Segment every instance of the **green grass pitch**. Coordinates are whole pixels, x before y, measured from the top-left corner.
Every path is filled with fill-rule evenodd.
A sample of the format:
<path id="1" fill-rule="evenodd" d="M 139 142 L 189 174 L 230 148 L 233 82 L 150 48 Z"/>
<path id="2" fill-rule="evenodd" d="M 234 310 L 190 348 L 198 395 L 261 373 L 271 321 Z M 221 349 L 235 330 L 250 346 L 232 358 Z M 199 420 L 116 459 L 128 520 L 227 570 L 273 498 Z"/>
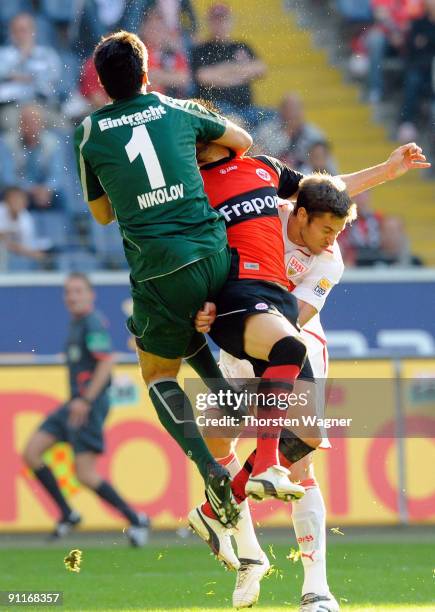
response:
<path id="1" fill-rule="evenodd" d="M 145 549 L 129 549 L 119 542 L 104 547 L 92 545 L 88 547 L 83 539 L 78 543 L 72 539 L 53 548 L 45 547 L 1 548 L 0 553 L 0 590 L 44 590 L 64 592 L 64 605 L 60 607 L 24 607 L 28 610 L 136 610 L 201 611 L 212 612 L 231 609 L 231 596 L 235 574 L 223 570 L 209 554 L 209 549 L 192 538 L 176 543 L 166 540 L 156 541 Z M 409 540 L 392 542 L 356 541 L 345 536 L 330 536 L 328 557 L 330 586 L 337 598 L 341 600 L 343 610 L 366 612 L 435 610 L 435 555 L 433 541 Z M 285 546 L 282 542 L 273 544 L 269 554 L 278 571 L 263 581 L 261 598 L 257 607 L 263 612 L 296 611 L 302 574 L 302 565 L 286 559 L 292 545 L 291 539 Z M 68 572 L 63 565 L 63 556 L 76 546 L 83 550 L 82 570 L 79 574 Z M 24 606 L 14 606 L 1 609 L 18 609 Z"/>

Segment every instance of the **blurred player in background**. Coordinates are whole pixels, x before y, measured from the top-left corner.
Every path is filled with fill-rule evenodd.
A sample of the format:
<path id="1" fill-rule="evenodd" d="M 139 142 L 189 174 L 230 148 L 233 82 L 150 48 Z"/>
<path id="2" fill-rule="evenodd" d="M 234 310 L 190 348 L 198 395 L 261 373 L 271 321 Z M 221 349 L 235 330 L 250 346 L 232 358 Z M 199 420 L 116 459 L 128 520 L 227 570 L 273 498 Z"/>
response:
<path id="1" fill-rule="evenodd" d="M 196 464 L 205 482 L 206 491 L 222 522 L 236 520 L 237 514 L 231 491 L 229 472 L 213 459 L 197 427 L 190 403 L 176 379 L 182 359 L 186 358 L 201 378 L 217 380 L 226 389 L 231 389 L 220 372 L 203 335 L 196 332 L 193 321 L 196 312 L 206 300 L 215 298 L 227 278 L 230 262 L 224 221 L 208 204 L 196 161 L 196 141 L 216 141 L 239 154 L 245 153 L 253 141 L 244 130 L 195 103 L 146 92 L 148 81 L 148 56 L 146 47 L 137 36 L 125 31 L 104 37 L 95 50 L 94 59 L 100 81 L 112 102 L 86 118 L 76 131 L 76 155 L 84 196 L 95 219 L 103 225 L 117 219 L 130 272 L 133 313 L 128 322 L 129 330 L 135 335 L 142 375 L 161 423 L 183 450 Z"/>
<path id="2" fill-rule="evenodd" d="M 24 460 L 60 510 L 61 517 L 53 533 L 54 538 L 63 537 L 81 522 L 81 517 L 69 504 L 63 495 L 51 470 L 44 462 L 43 454 L 55 444 L 62 441 L 70 443 L 74 451 L 76 476 L 80 483 L 91 490 L 121 513 L 131 523 L 126 533 L 132 545 L 143 546 L 147 541 L 149 520 L 146 516 L 136 513 L 120 496 L 111 485 L 100 476 L 96 466 L 99 454 L 104 452 L 103 426 L 110 408 L 109 391 L 112 368 L 111 339 L 103 318 L 94 308 L 95 294 L 88 278 L 80 273 L 73 273 L 67 278 L 64 288 L 65 305 L 71 316 L 71 320 L 66 349 L 66 358 L 69 374 L 70 400 L 50 414 L 31 437 L 24 451 Z"/>
<path id="3" fill-rule="evenodd" d="M 319 416 L 323 416 L 324 402 L 324 385 L 328 370 L 328 356 L 325 336 L 321 324 L 319 314 L 333 286 L 340 281 L 344 267 L 336 237 L 353 216 L 353 212 L 345 214 L 334 207 L 333 194 L 337 179 L 342 179 L 351 195 L 400 176 L 410 169 L 430 167 L 420 148 L 413 143 L 397 148 L 385 163 L 359 172 L 334 178 L 322 175 L 300 179 L 295 208 L 283 199 L 275 212 L 281 219 L 286 272 L 290 290 L 297 300 L 302 337 L 307 346 L 309 359 L 316 381 Z M 325 504 L 315 477 L 311 453 L 289 467 L 291 478 L 305 486 L 305 496 L 293 506 L 293 523 L 301 551 L 305 577 L 302 589 L 301 612 L 336 611 L 339 607 L 328 586 L 326 572 Z M 249 192 L 243 160 L 236 159 L 222 148 L 210 145 L 198 155 L 204 167 L 206 190 L 228 221 L 230 246 L 240 223 L 250 220 L 248 214 L 243 217 L 241 210 L 253 210 L 253 206 L 247 208 L 250 199 L 261 194 Z M 241 563 L 232 602 L 237 607 L 248 607 L 257 601 L 259 594 L 259 582 L 269 569 L 269 563 L 256 538 L 248 506 L 244 501 L 242 508 L 242 517 L 234 534 Z M 220 366 L 227 379 L 243 379 L 255 377 L 254 366 L 246 359 L 240 360 L 221 350 Z M 208 442 L 216 457 L 225 464 L 233 476 L 240 474 L 240 465 L 230 439 L 209 438 Z M 197 317 L 197 330 L 206 333 L 215 319 L 216 311 L 214 305 L 209 304 Z M 219 200 L 226 191 L 228 181 L 236 192 L 237 181 L 245 186 L 242 194 L 243 202 L 238 205 L 234 197 L 228 202 Z M 257 238 L 251 241 L 253 257 L 258 261 L 265 244 Z M 276 167 L 277 160 L 257 155 L 257 159 Z M 207 168 L 219 171 L 219 180 L 212 176 L 207 178 Z M 281 452 L 281 461 L 286 465 L 286 458 Z M 247 464 L 246 478 L 250 469 L 249 458 Z M 329 445 L 324 439 L 325 448 Z"/>

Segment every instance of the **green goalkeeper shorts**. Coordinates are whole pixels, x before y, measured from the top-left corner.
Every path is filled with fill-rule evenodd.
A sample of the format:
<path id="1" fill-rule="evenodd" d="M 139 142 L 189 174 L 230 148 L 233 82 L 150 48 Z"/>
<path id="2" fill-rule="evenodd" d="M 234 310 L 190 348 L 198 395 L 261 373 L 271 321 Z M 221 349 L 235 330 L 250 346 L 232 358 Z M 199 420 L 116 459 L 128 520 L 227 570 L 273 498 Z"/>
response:
<path id="1" fill-rule="evenodd" d="M 164 358 L 173 359 L 189 355 L 200 347 L 204 342 L 202 335 L 196 332 L 194 326 L 195 315 L 203 306 L 205 301 L 214 301 L 226 280 L 230 269 L 230 251 L 228 246 L 216 253 L 192 263 L 172 273 L 142 282 L 137 282 L 130 278 L 133 307 L 133 313 L 127 322 L 128 329 L 135 336 L 138 347 L 142 350 Z"/>

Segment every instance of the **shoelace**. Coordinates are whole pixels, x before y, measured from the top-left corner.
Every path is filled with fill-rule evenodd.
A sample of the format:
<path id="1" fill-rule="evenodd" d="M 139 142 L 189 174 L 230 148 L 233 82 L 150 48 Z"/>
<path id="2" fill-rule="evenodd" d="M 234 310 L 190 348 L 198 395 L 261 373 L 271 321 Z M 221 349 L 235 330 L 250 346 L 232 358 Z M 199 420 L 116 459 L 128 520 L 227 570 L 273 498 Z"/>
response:
<path id="1" fill-rule="evenodd" d="M 249 564 L 241 564 L 241 565 L 238 571 L 236 589 L 237 587 L 237 589 L 242 587 L 248 575 L 249 568 Z"/>
<path id="2" fill-rule="evenodd" d="M 305 594 L 301 601 L 301 604 L 309 604 L 316 603 L 324 601 L 329 601 L 329 597 L 327 596 L 317 595 L 313 593 L 309 593 Z"/>

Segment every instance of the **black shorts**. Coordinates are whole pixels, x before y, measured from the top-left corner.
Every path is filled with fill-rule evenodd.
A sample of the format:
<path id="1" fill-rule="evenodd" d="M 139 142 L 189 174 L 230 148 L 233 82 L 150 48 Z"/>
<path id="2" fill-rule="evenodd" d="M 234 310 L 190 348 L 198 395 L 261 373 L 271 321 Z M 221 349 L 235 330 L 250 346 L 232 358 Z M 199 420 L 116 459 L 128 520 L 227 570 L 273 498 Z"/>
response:
<path id="1" fill-rule="evenodd" d="M 59 441 L 68 442 L 72 447 L 75 453 L 92 452 L 100 454 L 104 452 L 104 439 L 103 432 L 104 422 L 108 414 L 110 406 L 109 401 L 109 397 L 107 393 L 103 393 L 98 399 L 93 402 L 89 413 L 87 422 L 79 428 L 73 428 L 68 424 L 69 412 L 69 402 L 65 403 L 47 417 L 40 426 L 39 429 L 51 434 Z"/>
<path id="2" fill-rule="evenodd" d="M 216 301 L 217 317 L 211 329 L 209 335 L 218 346 L 235 357 L 248 360 L 252 363 L 256 376 L 261 376 L 267 366 L 268 362 L 252 358 L 246 354 L 243 347 L 244 343 L 244 327 L 246 318 L 254 314 L 271 313 L 279 316 L 283 316 L 299 331 L 297 301 L 291 293 L 278 285 L 264 281 L 248 279 L 241 279 L 233 280 L 229 279 L 225 284 Z M 304 378 L 312 378 L 312 370 L 307 358 L 300 376 Z"/>

